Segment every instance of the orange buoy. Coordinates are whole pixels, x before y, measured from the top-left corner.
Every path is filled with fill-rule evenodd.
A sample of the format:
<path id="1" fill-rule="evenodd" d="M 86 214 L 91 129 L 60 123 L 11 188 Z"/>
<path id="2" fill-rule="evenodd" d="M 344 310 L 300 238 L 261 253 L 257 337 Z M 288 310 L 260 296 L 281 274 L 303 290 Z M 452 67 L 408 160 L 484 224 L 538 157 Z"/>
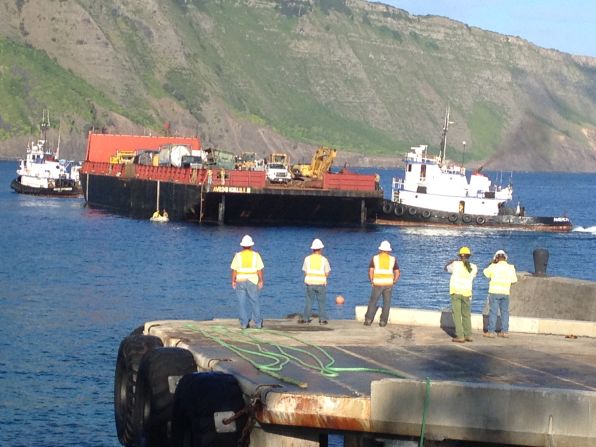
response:
<path id="1" fill-rule="evenodd" d="M 338 295 L 336 298 L 336 304 L 344 304 L 345 300 L 343 296 L 342 295 Z"/>

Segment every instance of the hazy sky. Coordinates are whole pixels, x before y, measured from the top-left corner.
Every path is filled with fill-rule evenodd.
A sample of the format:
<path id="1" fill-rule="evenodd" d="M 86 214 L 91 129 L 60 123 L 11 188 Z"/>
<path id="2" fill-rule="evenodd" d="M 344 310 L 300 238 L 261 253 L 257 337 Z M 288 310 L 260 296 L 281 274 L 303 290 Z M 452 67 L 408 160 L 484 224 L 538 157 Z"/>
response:
<path id="1" fill-rule="evenodd" d="M 518 36 L 544 48 L 552 48 L 569 53 L 596 57 L 596 0 L 380 0 L 381 3 L 392 5 L 416 15 L 424 15 L 428 14 L 444 16 L 474 26 L 504 34 Z"/>

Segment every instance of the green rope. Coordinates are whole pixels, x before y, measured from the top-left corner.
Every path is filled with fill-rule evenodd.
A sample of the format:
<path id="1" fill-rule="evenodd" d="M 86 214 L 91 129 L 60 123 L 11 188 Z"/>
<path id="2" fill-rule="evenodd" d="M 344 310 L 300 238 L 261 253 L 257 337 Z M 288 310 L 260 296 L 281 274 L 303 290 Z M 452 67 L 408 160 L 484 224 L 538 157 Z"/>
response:
<path id="1" fill-rule="evenodd" d="M 263 329 L 259 331 L 245 330 L 232 331 L 224 326 L 212 326 L 208 329 L 203 329 L 191 324 L 186 324 L 187 328 L 200 333 L 207 338 L 230 350 L 248 362 L 261 372 L 272 376 L 282 381 L 304 388 L 308 386 L 305 382 L 280 374 L 283 369 L 291 360 L 307 369 L 315 371 L 327 377 L 337 377 L 340 373 L 349 372 L 362 372 L 377 373 L 402 378 L 406 376 L 393 370 L 382 368 L 350 367 L 335 367 L 335 359 L 322 347 L 305 341 L 281 331 Z M 324 361 L 314 353 L 306 349 L 286 345 L 269 340 L 265 340 L 257 335 L 264 333 L 295 341 L 317 351 L 323 356 Z M 255 349 L 243 348 L 228 341 L 231 335 L 235 335 L 233 341 L 255 346 Z M 264 359 L 267 363 L 259 363 L 252 359 L 255 357 Z M 271 346 L 277 351 L 266 349 L 265 346 Z M 306 361 L 298 356 L 306 357 Z"/>
<path id="2" fill-rule="evenodd" d="M 426 427 L 426 420 L 430 399 L 430 378 L 427 377 L 426 380 L 425 392 L 425 396 L 423 408 L 422 419 L 421 430 L 419 442 L 419 447 L 422 447 L 424 444 L 424 438 Z"/>

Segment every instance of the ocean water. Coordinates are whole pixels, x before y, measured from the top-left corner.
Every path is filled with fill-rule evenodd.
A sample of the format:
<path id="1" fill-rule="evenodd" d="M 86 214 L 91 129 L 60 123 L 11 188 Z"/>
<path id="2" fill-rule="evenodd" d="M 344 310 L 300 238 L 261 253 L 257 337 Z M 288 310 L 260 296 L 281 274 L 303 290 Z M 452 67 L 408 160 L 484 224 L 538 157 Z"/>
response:
<path id="1" fill-rule="evenodd" d="M 366 304 L 369 293 L 367 265 L 382 240 L 388 239 L 392 244 L 403 274 L 394 294 L 394 306 L 439 309 L 449 307 L 448 276 L 441 270 L 463 244 L 471 247 L 474 261 L 482 268 L 497 249 L 505 249 L 518 270 L 533 272 L 532 250 L 545 247 L 551 253 L 547 273 L 596 281 L 594 254 L 596 250 L 596 174 L 548 174 L 514 173 L 512 179 L 518 197 L 531 215 L 568 215 L 577 227 L 568 234 L 424 228 L 381 228 L 353 229 L 302 227 L 223 227 L 176 223 L 158 224 L 121 217 L 85 207 L 82 199 L 39 198 L 16 194 L 8 187 L 17 165 L 13 162 L 0 162 L 0 329 L 3 342 L 0 348 L 0 446 L 118 446 L 113 419 L 113 375 L 119 342 L 133 329 L 149 319 L 206 319 L 237 316 L 234 294 L 229 283 L 229 264 L 243 234 L 250 232 L 265 263 L 265 286 L 261 297 L 265 320 L 300 312 L 303 306 L 302 261 L 313 238 L 322 238 L 332 269 L 328 291 L 330 319 L 352 319 L 355 305 Z M 487 291 L 487 281 L 479 277 L 475 284 L 474 312 L 481 310 Z M 397 170 L 379 170 L 386 192 Z M 347 302 L 342 306 L 335 305 L 334 296 L 342 294 Z"/>

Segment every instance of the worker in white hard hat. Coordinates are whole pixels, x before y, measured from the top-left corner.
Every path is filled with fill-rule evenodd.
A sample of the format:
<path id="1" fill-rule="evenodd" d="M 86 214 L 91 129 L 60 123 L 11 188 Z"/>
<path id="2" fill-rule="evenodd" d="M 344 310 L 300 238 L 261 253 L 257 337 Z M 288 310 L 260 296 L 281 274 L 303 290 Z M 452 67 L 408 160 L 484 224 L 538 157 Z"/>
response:
<path id="1" fill-rule="evenodd" d="M 460 343 L 473 341 L 471 323 L 471 305 L 473 286 L 473 281 L 477 274 L 477 266 L 469 261 L 472 254 L 469 247 L 465 246 L 459 249 L 458 254 L 458 258 L 449 262 L 443 269 L 451 274 L 450 283 L 450 291 L 452 310 L 452 315 L 455 327 L 455 336 L 451 341 Z"/>
<path id="2" fill-rule="evenodd" d="M 305 307 L 302 317 L 298 322 L 303 324 L 310 323 L 313 302 L 316 300 L 318 304 L 319 316 L 319 324 L 328 324 L 328 320 L 326 308 L 327 279 L 330 273 L 330 265 L 327 258 L 322 255 L 322 249 L 325 247 L 320 239 L 314 239 L 311 245 L 311 254 L 305 257 L 302 269 L 305 275 L 304 281 L 306 286 L 306 294 Z"/>
<path id="3" fill-rule="evenodd" d="M 262 328 L 263 323 L 261 313 L 259 299 L 259 290 L 264 286 L 263 277 L 263 273 L 264 265 L 260 255 L 253 250 L 254 242 L 250 235 L 245 235 L 242 239 L 240 244 L 243 249 L 235 254 L 231 264 L 232 274 L 232 286 L 235 290 L 238 299 L 241 328 L 249 328 L 250 318 L 251 314 L 248 310 L 248 303 L 250 304 L 252 312 L 252 318 L 255 328 Z"/>
<path id="4" fill-rule="evenodd" d="M 493 257 L 492 263 L 488 267 L 483 270 L 484 276 L 490 279 L 489 288 L 489 315 L 487 332 L 483 336 L 491 338 L 495 337 L 497 318 L 497 313 L 499 310 L 501 317 L 501 330 L 498 335 L 505 338 L 509 337 L 508 331 L 509 327 L 509 301 L 511 284 L 517 282 L 517 275 L 514 265 L 508 263 L 508 254 L 503 250 L 498 250 Z"/>
<path id="5" fill-rule="evenodd" d="M 383 304 L 379 324 L 382 328 L 387 325 L 391 303 L 393 286 L 396 284 L 400 276 L 400 269 L 396 257 L 391 255 L 392 249 L 389 241 L 383 240 L 378 248 L 379 253 L 372 258 L 370 262 L 368 274 L 372 287 L 371 293 L 365 318 L 364 325 L 370 326 L 374 320 L 377 310 L 377 303 L 380 297 L 383 296 Z"/>

